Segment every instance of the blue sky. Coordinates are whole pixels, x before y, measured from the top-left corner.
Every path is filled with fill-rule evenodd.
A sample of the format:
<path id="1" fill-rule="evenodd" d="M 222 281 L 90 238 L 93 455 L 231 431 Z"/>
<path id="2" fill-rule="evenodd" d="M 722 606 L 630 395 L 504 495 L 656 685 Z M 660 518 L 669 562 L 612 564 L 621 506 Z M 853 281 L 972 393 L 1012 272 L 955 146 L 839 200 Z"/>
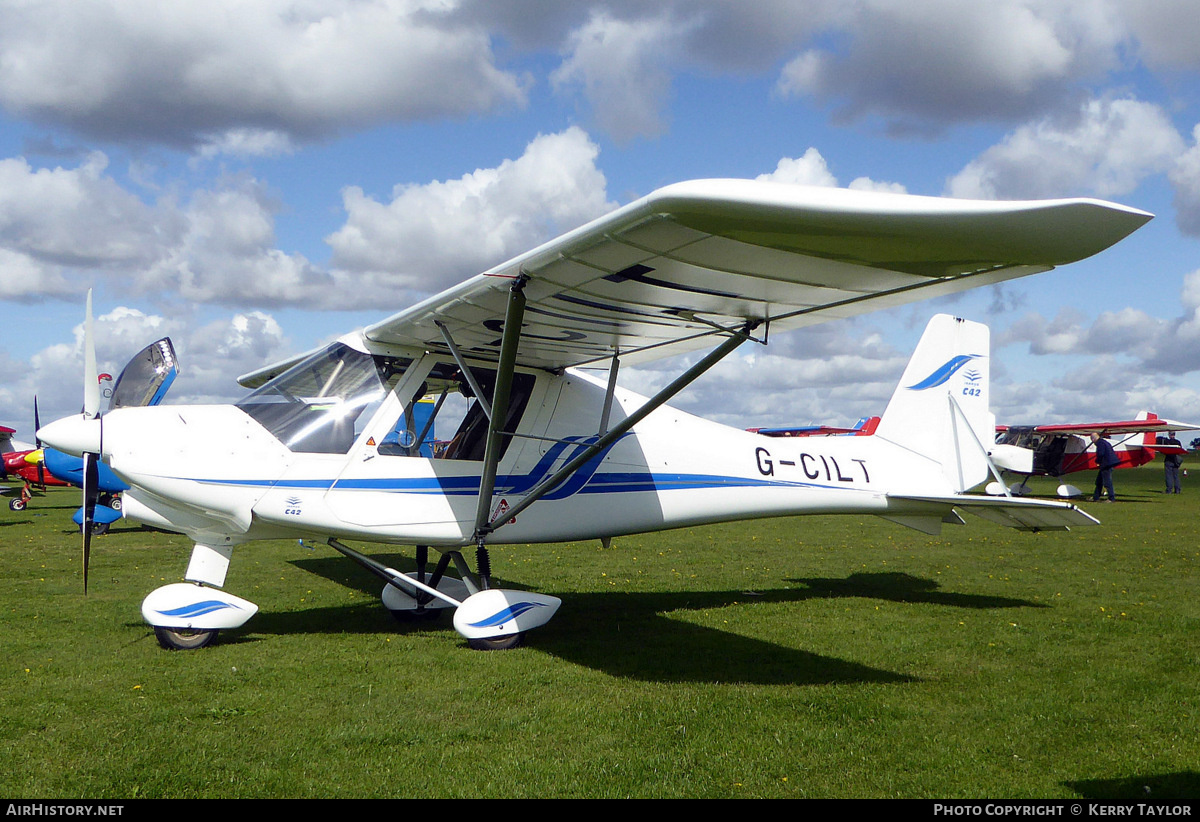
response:
<path id="1" fill-rule="evenodd" d="M 1004 423 L 1125 418 L 1146 407 L 1171 418 L 1200 422 L 1200 52 L 1200 14 L 1191 0 L 995 0 L 986 4 L 945 0 L 606 2 L 486 0 L 212 0 L 202 3 L 155 0 L 0 0 L 0 421 L 30 436 L 35 393 L 44 419 L 77 411 L 82 391 L 79 334 L 85 291 L 94 287 L 101 368 L 115 372 L 140 346 L 168 333 L 183 367 L 171 402 L 220 402 L 240 395 L 235 376 L 387 315 L 665 184 L 689 178 L 770 176 L 804 184 L 884 188 L 918 194 L 995 198 L 1096 196 L 1152 211 L 1158 218 L 1118 246 L 1090 260 L 1033 278 L 774 338 L 769 349 L 745 348 L 676 400 L 684 409 L 739 426 L 847 422 L 881 411 L 927 318 L 941 310 L 989 323 L 993 332 L 993 408 Z M 623 372 L 628 387 L 649 392 L 679 369 L 676 361 Z"/>

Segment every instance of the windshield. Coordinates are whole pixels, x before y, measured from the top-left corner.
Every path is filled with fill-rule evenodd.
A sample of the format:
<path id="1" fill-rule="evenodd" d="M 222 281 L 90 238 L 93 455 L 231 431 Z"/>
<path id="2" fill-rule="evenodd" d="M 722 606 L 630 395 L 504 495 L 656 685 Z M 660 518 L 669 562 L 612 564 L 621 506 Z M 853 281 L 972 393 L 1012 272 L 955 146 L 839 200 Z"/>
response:
<path id="1" fill-rule="evenodd" d="M 388 394 L 411 363 L 409 359 L 366 354 L 341 343 L 336 343 L 300 362 L 268 382 L 237 404 L 239 408 L 254 418 L 292 451 L 316 453 L 347 453 L 378 405 Z"/>
<path id="2" fill-rule="evenodd" d="M 109 410 L 125 407 L 138 407 L 158 404 L 169 389 L 178 371 L 175 353 L 170 338 L 163 338 L 146 347 L 131 359 L 119 376 L 113 388 L 110 399 Z"/>

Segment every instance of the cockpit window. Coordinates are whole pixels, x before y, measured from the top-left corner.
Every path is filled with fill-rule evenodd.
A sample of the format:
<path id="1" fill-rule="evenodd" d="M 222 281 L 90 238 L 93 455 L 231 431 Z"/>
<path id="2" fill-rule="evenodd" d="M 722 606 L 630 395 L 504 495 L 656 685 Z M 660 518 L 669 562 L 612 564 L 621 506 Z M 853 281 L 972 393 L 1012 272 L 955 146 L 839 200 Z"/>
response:
<path id="1" fill-rule="evenodd" d="M 304 360 L 268 382 L 237 404 L 239 408 L 254 418 L 294 452 L 346 454 L 377 407 L 396 384 L 411 363 L 410 359 L 367 354 L 340 343 L 336 343 Z"/>
<path id="2" fill-rule="evenodd" d="M 460 369 L 454 363 L 437 363 L 378 448 L 382 455 L 423 456 L 439 459 L 483 460 L 489 422 L 483 408 Z M 526 408 L 536 380 L 533 375 L 518 372 L 513 375 L 508 411 L 502 430 L 506 434 L 500 440 L 500 457 L 504 455 Z M 474 367 L 471 374 L 490 402 L 494 389 L 496 374 L 494 370 Z"/>

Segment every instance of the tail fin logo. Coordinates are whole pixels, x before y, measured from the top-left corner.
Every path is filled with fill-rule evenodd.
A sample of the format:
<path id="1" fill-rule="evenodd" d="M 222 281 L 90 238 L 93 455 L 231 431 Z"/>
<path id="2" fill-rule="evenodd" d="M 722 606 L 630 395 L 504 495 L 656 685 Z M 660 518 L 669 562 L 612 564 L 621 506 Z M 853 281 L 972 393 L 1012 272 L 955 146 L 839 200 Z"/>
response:
<path id="1" fill-rule="evenodd" d="M 981 355 L 957 355 L 938 368 L 924 379 L 912 385 L 907 386 L 908 390 L 920 391 L 939 386 L 947 382 L 956 372 L 973 359 L 977 359 Z"/>

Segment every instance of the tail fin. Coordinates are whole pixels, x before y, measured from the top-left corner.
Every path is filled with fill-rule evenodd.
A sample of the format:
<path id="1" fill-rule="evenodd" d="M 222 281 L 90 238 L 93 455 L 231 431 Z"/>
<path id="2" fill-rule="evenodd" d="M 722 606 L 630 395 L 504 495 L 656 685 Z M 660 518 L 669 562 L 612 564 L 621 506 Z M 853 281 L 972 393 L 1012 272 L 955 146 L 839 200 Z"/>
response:
<path id="1" fill-rule="evenodd" d="M 989 473 L 985 451 L 995 439 L 995 418 L 989 409 L 990 334 L 987 325 L 937 314 L 930 321 L 876 430 L 876 436 L 907 449 L 921 457 L 941 464 L 944 476 L 956 492 L 968 490 L 986 479 Z"/>
<path id="2" fill-rule="evenodd" d="M 1151 447 L 1157 444 L 1158 438 L 1156 432 L 1146 432 L 1143 436 L 1142 444 L 1146 447 Z M 1149 411 L 1142 411 L 1134 418 L 1137 420 L 1155 420 L 1159 419 L 1157 414 Z"/>

